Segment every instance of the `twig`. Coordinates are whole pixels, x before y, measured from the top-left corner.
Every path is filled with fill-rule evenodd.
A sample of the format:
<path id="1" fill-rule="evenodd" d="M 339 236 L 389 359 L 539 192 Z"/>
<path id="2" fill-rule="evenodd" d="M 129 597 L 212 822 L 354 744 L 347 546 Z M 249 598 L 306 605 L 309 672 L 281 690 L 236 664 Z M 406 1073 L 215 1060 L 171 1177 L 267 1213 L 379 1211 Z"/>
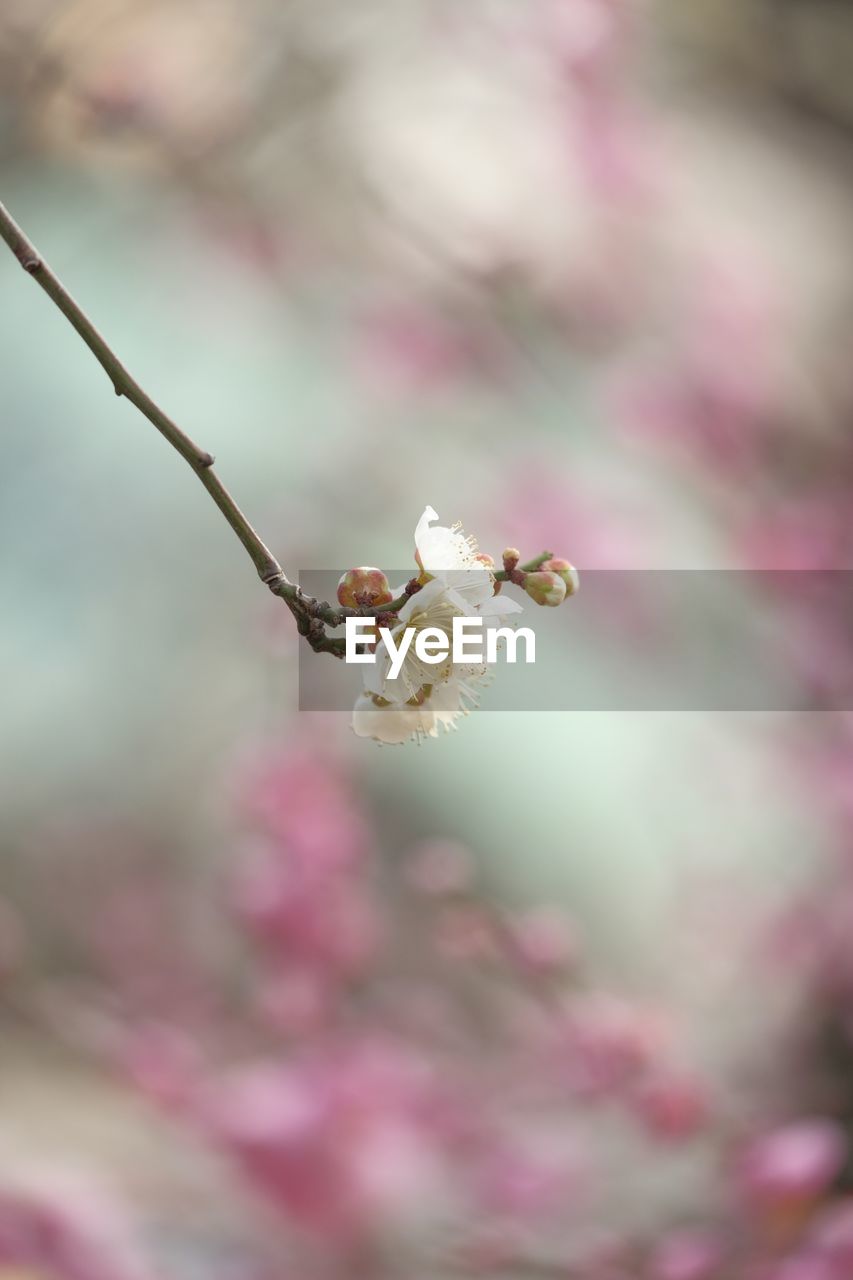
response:
<path id="1" fill-rule="evenodd" d="M 523 573 L 536 571 L 547 560 L 553 558 L 553 552 L 549 551 L 544 551 L 534 558 L 524 564 L 518 566 L 519 570 Z M 496 570 L 494 573 L 495 580 L 499 582 L 512 581 L 511 575 L 504 570 Z"/>
<path id="2" fill-rule="evenodd" d="M 298 589 L 288 580 L 281 566 L 254 529 L 213 469 L 214 458 L 186 435 L 137 383 L 81 308 L 76 302 L 2 203 L 0 203 L 0 234 L 22 267 L 42 288 L 80 336 L 108 375 L 117 395 L 125 397 L 147 418 L 186 461 L 201 481 L 250 556 L 262 581 L 274 589 L 286 584 L 296 593 Z"/>
<path id="3" fill-rule="evenodd" d="M 390 603 L 372 608 L 338 608 L 308 596 L 292 582 L 215 473 L 213 456 L 199 446 L 160 408 L 131 375 L 89 318 L 66 289 L 4 205 L 0 202 L 0 234 L 21 266 L 40 286 L 77 332 L 107 374 L 117 395 L 130 401 L 156 428 L 191 467 L 250 556 L 260 578 L 272 592 L 283 599 L 295 617 L 299 631 L 316 652 L 329 652 L 341 658 L 344 652 L 344 639 L 327 636 L 325 628 L 341 626 L 347 617 L 396 613 L 421 586 L 417 579 L 412 579 L 398 598 Z M 547 552 L 522 568 L 528 571 L 539 566 L 551 554 Z M 506 580 L 507 574 L 502 571 L 495 574 L 497 581 Z"/>

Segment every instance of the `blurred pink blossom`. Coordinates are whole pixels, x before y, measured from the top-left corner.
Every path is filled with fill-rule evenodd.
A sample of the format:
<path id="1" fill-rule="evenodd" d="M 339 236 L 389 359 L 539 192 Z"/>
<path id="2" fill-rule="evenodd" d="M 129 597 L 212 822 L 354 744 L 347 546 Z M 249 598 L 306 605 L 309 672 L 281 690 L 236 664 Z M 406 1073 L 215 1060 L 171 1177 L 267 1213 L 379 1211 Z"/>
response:
<path id="1" fill-rule="evenodd" d="M 191 1102 L 203 1079 L 203 1057 L 201 1047 L 197 1040 L 187 1032 L 173 1025 L 149 1023 L 134 1025 L 120 1042 L 118 1051 L 119 1067 L 123 1075 L 142 1093 L 164 1108 L 184 1108 Z"/>
<path id="2" fill-rule="evenodd" d="M 634 1084 L 661 1052 L 661 1026 L 658 1018 L 646 1010 L 634 1007 L 614 997 L 599 995 L 576 1000 L 557 1032 L 562 1072 L 573 1088 L 583 1095 L 607 1097 L 621 1093 Z"/>
<path id="3" fill-rule="evenodd" d="M 709 1122 L 709 1103 L 706 1090 L 698 1078 L 684 1073 L 668 1072 L 664 1069 L 654 1073 L 638 1087 L 635 1099 L 636 1109 L 651 1135 L 665 1141 L 678 1142 L 693 1137 L 704 1130 Z"/>
<path id="4" fill-rule="evenodd" d="M 556 1162 L 553 1157 L 546 1159 L 516 1143 L 498 1142 L 488 1151 L 484 1166 L 479 1173 L 481 1206 L 490 1212 L 516 1218 L 529 1223 L 560 1208 L 566 1209 L 574 1187 L 574 1171 Z"/>
<path id="5" fill-rule="evenodd" d="M 382 1227 L 391 1216 L 408 1209 L 437 1186 L 440 1156 L 435 1128 L 430 1122 L 434 1086 L 428 1065 L 410 1050 L 383 1038 L 317 1049 L 285 1065 L 266 1062 L 242 1068 L 209 1090 L 200 1116 L 217 1140 L 238 1159 L 251 1179 L 299 1225 L 341 1244 L 349 1244 Z"/>
<path id="6" fill-rule="evenodd" d="M 756 460 L 758 444 L 780 410 L 777 353 L 780 318 L 766 283 L 736 264 L 711 263 L 689 297 L 675 356 L 669 351 L 664 367 L 636 372 L 617 387 L 617 411 L 626 423 L 683 450 L 693 450 L 717 472 L 744 474 L 744 467 Z"/>
<path id="7" fill-rule="evenodd" d="M 463 380 L 497 375 L 500 367 L 497 350 L 488 340 L 485 332 L 475 328 L 465 328 L 460 320 L 414 301 L 377 307 L 363 318 L 357 328 L 355 353 L 356 365 L 368 387 L 383 395 L 408 395 L 440 391 Z"/>
<path id="8" fill-rule="evenodd" d="M 55 1204 L 25 1197 L 11 1192 L 0 1192 L 0 1273 L 12 1280 L 26 1280 L 30 1277 L 43 1277 L 47 1280 L 141 1280 L 142 1274 L 128 1248 L 112 1239 L 112 1229 L 88 1219 L 79 1223 Z"/>
<path id="9" fill-rule="evenodd" d="M 853 1275 L 853 1199 L 847 1198 L 829 1206 L 819 1215 L 813 1229 L 810 1233 L 809 1242 L 811 1249 L 826 1260 L 842 1276 Z"/>
<path id="10" fill-rule="evenodd" d="M 357 801 L 355 791 L 342 765 L 329 752 L 289 746 L 271 748 L 244 770 L 239 785 L 241 802 L 249 818 L 279 844 L 284 854 L 301 866 L 331 872 L 354 866 L 369 849 L 370 834 L 364 811 Z"/>
<path id="11" fill-rule="evenodd" d="M 759 1208 L 773 1209 L 793 1207 L 813 1200 L 827 1191 L 843 1166 L 848 1144 L 839 1125 L 829 1120 L 818 1118 L 800 1120 L 765 1134 L 753 1141 L 741 1155 L 738 1167 L 740 1184 L 748 1200 Z"/>

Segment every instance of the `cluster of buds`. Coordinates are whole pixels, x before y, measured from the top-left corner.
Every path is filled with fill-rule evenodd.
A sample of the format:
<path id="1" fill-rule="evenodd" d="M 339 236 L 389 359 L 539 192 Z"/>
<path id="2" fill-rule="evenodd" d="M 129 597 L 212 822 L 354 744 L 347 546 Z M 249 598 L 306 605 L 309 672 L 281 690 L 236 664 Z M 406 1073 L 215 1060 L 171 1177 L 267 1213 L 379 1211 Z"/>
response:
<path id="1" fill-rule="evenodd" d="M 536 604 L 555 608 L 579 590 L 579 573 L 569 561 L 546 552 L 524 565 L 520 565 L 520 552 L 514 548 L 506 548 L 502 554 L 503 569 L 497 572 L 494 557 L 486 553 L 477 553 L 474 560 L 495 577 L 495 594 L 500 591 L 504 581 L 509 581 L 521 587 Z M 383 605 L 392 605 L 394 598 L 388 579 L 381 569 L 369 565 L 348 569 L 340 578 L 337 588 L 337 601 L 342 608 L 380 611 Z M 424 568 L 416 554 L 421 573 L 416 585 L 422 585 L 432 577 Z M 412 589 L 418 589 L 413 582 Z"/>
<path id="2" fill-rule="evenodd" d="M 557 607 L 579 590 L 579 576 L 577 570 L 568 560 L 545 553 L 528 564 L 520 566 L 520 552 L 514 548 L 507 548 L 503 553 L 503 574 L 497 575 L 500 580 L 508 580 L 522 587 L 535 603 L 542 606 Z"/>

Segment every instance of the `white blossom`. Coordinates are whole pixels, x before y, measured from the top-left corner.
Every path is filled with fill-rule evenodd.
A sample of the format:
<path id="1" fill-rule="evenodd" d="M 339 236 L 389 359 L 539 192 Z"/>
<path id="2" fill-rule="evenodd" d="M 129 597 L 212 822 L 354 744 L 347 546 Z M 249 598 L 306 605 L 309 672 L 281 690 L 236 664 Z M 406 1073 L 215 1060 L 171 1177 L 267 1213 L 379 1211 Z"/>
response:
<path id="1" fill-rule="evenodd" d="M 517 601 L 495 594 L 495 575 L 477 557 L 477 544 L 457 526 L 450 528 L 434 524 L 439 519 L 432 507 L 426 507 L 415 531 L 416 556 L 424 585 L 402 605 L 390 636 L 396 647 L 407 629 L 418 631 L 432 629 L 446 637 L 448 654 L 439 664 L 425 662 L 410 643 L 397 678 L 390 679 L 392 655 L 384 639 L 376 643 L 375 662 L 364 665 L 364 692 L 358 696 L 353 715 L 353 728 L 358 736 L 371 737 L 386 744 L 438 736 L 439 729 L 455 728 L 457 720 L 478 704 L 478 690 L 491 676 L 485 663 L 462 664 L 451 661 L 454 617 L 487 617 L 497 625 L 504 616 L 522 611 Z"/>

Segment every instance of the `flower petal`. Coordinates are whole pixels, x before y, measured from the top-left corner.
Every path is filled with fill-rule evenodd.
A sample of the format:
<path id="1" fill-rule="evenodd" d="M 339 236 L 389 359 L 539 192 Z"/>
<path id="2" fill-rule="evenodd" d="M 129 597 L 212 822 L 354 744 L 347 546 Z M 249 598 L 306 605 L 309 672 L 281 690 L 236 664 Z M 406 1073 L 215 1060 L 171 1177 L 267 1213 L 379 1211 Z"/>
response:
<path id="1" fill-rule="evenodd" d="M 506 616 L 524 611 L 523 605 L 511 597 L 500 594 L 491 598 L 478 608 L 477 612 L 484 617 L 495 617 Z"/>
<path id="2" fill-rule="evenodd" d="M 476 555 L 477 551 L 476 543 L 457 526 L 450 528 L 432 523 L 439 518 L 433 508 L 427 507 L 417 524 L 415 532 L 416 551 L 422 568 L 425 572 L 434 575 L 443 571 L 464 570 L 477 567 Z"/>
<path id="3" fill-rule="evenodd" d="M 357 736 L 370 738 L 385 744 L 398 745 L 413 739 L 437 736 L 436 719 L 432 709 L 426 704 L 419 706 L 378 705 L 370 694 L 360 694 L 353 709 L 352 728 Z"/>

